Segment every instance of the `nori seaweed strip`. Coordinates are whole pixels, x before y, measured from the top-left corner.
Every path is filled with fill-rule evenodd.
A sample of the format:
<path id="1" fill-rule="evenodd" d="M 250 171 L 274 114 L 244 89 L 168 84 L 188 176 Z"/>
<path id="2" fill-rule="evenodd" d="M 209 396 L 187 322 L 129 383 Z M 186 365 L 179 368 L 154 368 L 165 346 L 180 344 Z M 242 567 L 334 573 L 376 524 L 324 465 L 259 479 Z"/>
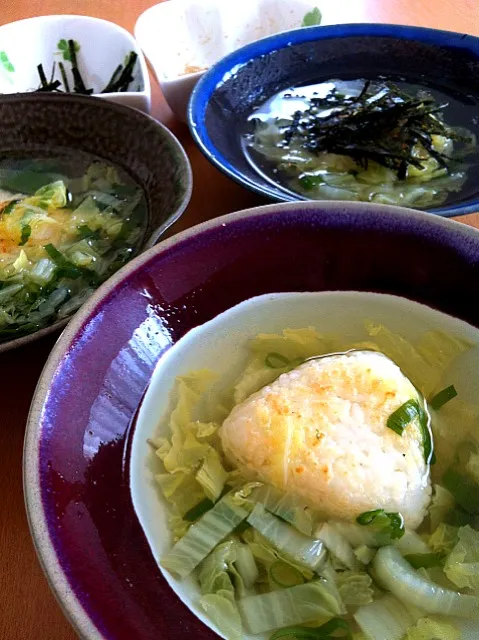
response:
<path id="1" fill-rule="evenodd" d="M 61 83 L 58 80 L 54 81 L 53 80 L 54 71 L 55 67 L 53 67 L 52 74 L 50 82 L 49 83 L 44 72 L 43 65 L 39 64 L 37 68 L 41 83 L 40 87 L 35 92 L 48 92 L 57 90 Z"/>
<path id="2" fill-rule="evenodd" d="M 47 90 L 46 88 L 48 85 L 47 79 L 44 72 L 42 63 L 41 65 L 40 63 L 38 66 L 37 64 L 37 68 L 41 83 L 41 88 L 38 89 L 40 90 Z"/>
<path id="3" fill-rule="evenodd" d="M 123 68 L 123 65 L 119 64 L 113 73 L 109 81 L 105 87 L 101 92 L 102 93 L 114 92 L 115 90 L 114 88 L 119 74 L 120 74 Z"/>
<path id="4" fill-rule="evenodd" d="M 87 89 L 85 85 L 79 70 L 77 60 L 75 48 L 75 43 L 73 39 L 69 39 L 68 44 L 72 67 L 72 73 L 74 80 L 74 84 L 73 86 L 74 92 L 86 95 L 90 95 L 93 93 L 93 89 Z"/>
<path id="5" fill-rule="evenodd" d="M 112 82 L 113 76 L 107 86 L 109 92 L 126 92 L 130 84 L 134 79 L 132 72 L 138 58 L 137 54 L 133 51 L 131 51 L 128 57 L 126 64 L 119 77 L 115 82 Z M 106 87 L 102 92 L 102 93 L 106 92 Z"/>
<path id="6" fill-rule="evenodd" d="M 324 98 L 313 97 L 309 101 L 309 107 L 306 111 L 296 112 L 290 125 L 283 129 L 283 146 L 289 145 L 294 138 L 300 139 L 304 147 L 314 153 L 327 152 L 351 156 L 361 167 L 367 168 L 368 161 L 372 160 L 396 172 L 400 179 L 405 179 L 408 165 L 422 169 L 423 161 L 413 155 L 414 146 L 420 143 L 431 157 L 435 158 L 440 166 L 447 169 L 451 159 L 433 148 L 432 135 L 439 135 L 455 139 L 459 137 L 434 115 L 443 111 L 446 104 L 437 105 L 433 100 L 412 98 L 392 85 L 386 84 L 371 92 L 371 82 L 367 80 L 358 96 L 339 100 L 339 95 L 335 89 Z M 334 109 L 327 115 L 320 114 L 323 108 Z"/>
<path id="7" fill-rule="evenodd" d="M 70 92 L 70 89 L 67 76 L 66 73 L 65 68 L 62 62 L 59 62 L 60 74 L 61 72 L 62 79 L 65 89 L 66 92 Z"/>

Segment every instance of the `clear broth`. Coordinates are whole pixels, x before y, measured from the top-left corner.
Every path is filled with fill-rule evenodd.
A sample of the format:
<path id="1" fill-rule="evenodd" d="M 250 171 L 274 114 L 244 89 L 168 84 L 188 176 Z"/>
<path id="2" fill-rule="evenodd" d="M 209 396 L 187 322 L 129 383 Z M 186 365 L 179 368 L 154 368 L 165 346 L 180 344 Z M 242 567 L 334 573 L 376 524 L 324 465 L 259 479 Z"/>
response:
<path id="1" fill-rule="evenodd" d="M 304 199 L 311 199 L 307 192 L 291 187 L 292 177 L 278 169 L 277 163 L 259 152 L 253 147 L 255 120 L 266 122 L 279 118 L 291 118 L 296 111 L 305 111 L 308 107 L 307 99 L 314 96 L 325 97 L 333 88 L 346 95 L 358 95 L 364 85 L 366 79 L 357 79 L 345 80 L 333 79 L 327 81 L 288 88 L 277 93 L 254 109 L 248 118 L 241 135 L 241 143 L 245 157 L 254 170 L 266 180 L 288 193 Z M 412 96 L 420 96 L 422 92 L 433 98 L 438 105 L 448 105 L 442 110 L 444 123 L 452 127 L 461 127 L 478 136 L 479 132 L 479 118 L 478 113 L 479 101 L 475 96 L 461 94 L 449 88 L 430 86 L 425 82 L 420 84 L 409 82 L 404 78 L 381 77 L 376 79 L 378 85 L 386 81 L 392 81 L 403 91 Z M 440 206 L 444 207 L 453 202 L 458 203 L 466 200 L 477 193 L 477 186 L 479 179 L 479 151 L 467 155 L 467 159 L 460 168 L 467 174 L 459 192 L 450 192 Z"/>

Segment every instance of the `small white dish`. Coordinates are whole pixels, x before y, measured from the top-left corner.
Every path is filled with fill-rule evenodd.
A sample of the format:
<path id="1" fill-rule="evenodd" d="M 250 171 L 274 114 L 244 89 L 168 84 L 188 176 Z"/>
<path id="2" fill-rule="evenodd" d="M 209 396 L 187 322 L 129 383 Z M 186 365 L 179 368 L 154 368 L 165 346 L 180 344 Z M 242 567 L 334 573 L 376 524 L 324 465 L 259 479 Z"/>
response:
<path id="1" fill-rule="evenodd" d="M 189 97 L 196 83 L 205 71 L 225 55 L 246 44 L 281 31 L 285 31 L 302 26 L 305 15 L 314 11 L 311 17 L 313 22 L 318 15 L 318 0 L 243 0 L 239 3 L 228 0 L 167 0 L 146 10 L 137 20 L 134 31 L 136 39 L 150 62 L 165 98 L 173 112 L 185 122 Z"/>
<path id="2" fill-rule="evenodd" d="M 58 63 L 63 62 L 70 86 L 72 84 L 71 63 L 63 58 L 62 50 L 58 48 L 59 41 L 72 39 L 78 42 L 80 46 L 77 56 L 79 70 L 87 88 L 93 88 L 93 95 L 149 113 L 151 108 L 151 90 L 147 66 L 143 54 L 136 41 L 130 33 L 114 23 L 101 19 L 77 15 L 51 15 L 25 19 L 0 26 L 0 93 L 7 94 L 34 91 L 41 83 L 36 65 L 42 64 L 48 81 L 56 61 L 54 79 L 62 80 Z M 138 56 L 133 72 L 131 91 L 110 93 L 101 93 L 119 64 L 123 64 L 130 51 L 134 51 Z"/>

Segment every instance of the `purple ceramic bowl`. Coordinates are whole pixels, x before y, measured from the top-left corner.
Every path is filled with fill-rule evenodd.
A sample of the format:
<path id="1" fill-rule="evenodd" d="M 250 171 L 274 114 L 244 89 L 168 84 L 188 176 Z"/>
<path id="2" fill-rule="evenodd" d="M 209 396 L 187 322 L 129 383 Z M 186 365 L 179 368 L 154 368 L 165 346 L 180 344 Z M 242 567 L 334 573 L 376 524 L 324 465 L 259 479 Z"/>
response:
<path id="1" fill-rule="evenodd" d="M 271 205 L 222 217 L 184 232 L 141 255 L 104 284 L 67 327 L 53 351 L 40 380 L 31 409 L 25 442 L 24 475 L 27 510 L 37 551 L 54 592 L 80 637 L 91 640 L 205 640 L 217 637 L 182 604 L 162 576 L 154 560 L 132 506 L 128 477 L 129 453 L 135 414 L 158 358 L 186 332 L 245 299 L 264 293 L 288 291 L 355 290 L 395 294 L 424 303 L 479 327 L 479 232 L 462 224 L 418 212 L 378 205 L 312 202 Z"/>

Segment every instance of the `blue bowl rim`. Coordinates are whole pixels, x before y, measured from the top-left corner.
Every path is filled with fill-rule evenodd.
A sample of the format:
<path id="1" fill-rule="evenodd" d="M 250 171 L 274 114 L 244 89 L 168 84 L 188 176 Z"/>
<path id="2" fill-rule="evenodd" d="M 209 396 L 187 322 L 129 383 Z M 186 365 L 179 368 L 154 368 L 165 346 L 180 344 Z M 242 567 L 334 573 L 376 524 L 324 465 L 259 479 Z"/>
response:
<path id="1" fill-rule="evenodd" d="M 276 201 L 307 201 L 308 199 L 289 195 L 286 191 L 282 198 L 271 188 L 261 187 L 238 171 L 216 148 L 206 130 L 201 131 L 209 101 L 215 89 L 251 60 L 271 53 L 285 47 L 319 40 L 338 39 L 361 36 L 378 37 L 388 37 L 420 42 L 455 49 L 463 49 L 473 53 L 479 61 L 479 37 L 468 34 L 417 26 L 390 24 L 360 23 L 322 25 L 285 31 L 254 41 L 228 54 L 210 68 L 200 79 L 193 89 L 188 105 L 187 115 L 188 125 L 193 138 L 200 150 L 210 162 L 226 175 L 248 189 L 262 196 L 266 196 Z M 479 194 L 470 202 L 425 211 L 444 217 L 450 217 L 474 213 L 479 210 Z"/>

